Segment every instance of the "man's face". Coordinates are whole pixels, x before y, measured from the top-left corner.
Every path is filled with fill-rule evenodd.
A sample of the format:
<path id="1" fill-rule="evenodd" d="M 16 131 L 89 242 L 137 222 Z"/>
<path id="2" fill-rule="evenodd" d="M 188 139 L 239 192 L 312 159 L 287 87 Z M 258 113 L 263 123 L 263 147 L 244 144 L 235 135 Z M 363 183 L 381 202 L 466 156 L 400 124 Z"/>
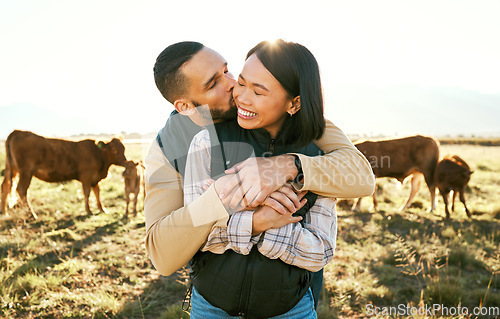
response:
<path id="1" fill-rule="evenodd" d="M 232 75 L 228 72 L 227 63 L 223 57 L 215 51 L 205 47 L 197 53 L 183 66 L 182 71 L 190 81 L 189 98 L 195 106 L 203 105 L 207 105 L 210 111 L 209 113 L 202 107 L 197 108 L 199 113 L 206 119 L 212 118 L 213 121 L 227 120 L 236 118 L 236 108 L 232 96 L 232 91 L 236 82 Z"/>

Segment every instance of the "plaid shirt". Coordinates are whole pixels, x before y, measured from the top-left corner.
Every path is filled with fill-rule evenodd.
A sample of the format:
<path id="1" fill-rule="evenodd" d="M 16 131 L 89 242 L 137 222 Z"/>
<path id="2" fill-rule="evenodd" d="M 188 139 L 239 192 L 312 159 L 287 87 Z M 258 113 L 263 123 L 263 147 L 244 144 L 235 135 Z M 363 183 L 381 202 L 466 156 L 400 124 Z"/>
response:
<path id="1" fill-rule="evenodd" d="M 229 249 L 246 256 L 255 244 L 260 253 L 269 258 L 274 259 L 279 258 L 285 263 L 312 271 L 318 271 L 333 259 L 336 242 L 337 227 L 336 204 L 336 199 L 318 196 L 317 200 L 304 217 L 304 226 L 300 223 L 288 224 L 280 228 L 270 229 L 256 236 L 252 236 L 252 223 L 253 211 L 244 211 L 231 214 L 227 227 L 214 227 L 201 251 L 209 251 L 220 255 Z M 203 194 L 203 183 L 210 178 L 211 157 L 210 138 L 207 130 L 203 130 L 194 137 L 191 143 L 187 159 L 184 186 L 184 205 L 188 204 Z"/>

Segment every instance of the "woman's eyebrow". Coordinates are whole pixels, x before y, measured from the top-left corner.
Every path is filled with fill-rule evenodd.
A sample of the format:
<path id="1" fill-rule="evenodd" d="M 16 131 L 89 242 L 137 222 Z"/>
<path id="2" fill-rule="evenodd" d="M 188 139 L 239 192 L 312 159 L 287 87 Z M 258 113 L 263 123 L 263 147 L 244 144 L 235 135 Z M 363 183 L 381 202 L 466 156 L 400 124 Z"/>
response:
<path id="1" fill-rule="evenodd" d="M 252 81 L 252 85 L 260 88 L 268 92 L 270 92 L 264 85 L 257 83 L 253 83 Z M 246 82 L 246 81 L 242 75 L 240 74 L 239 76 L 242 80 Z"/>

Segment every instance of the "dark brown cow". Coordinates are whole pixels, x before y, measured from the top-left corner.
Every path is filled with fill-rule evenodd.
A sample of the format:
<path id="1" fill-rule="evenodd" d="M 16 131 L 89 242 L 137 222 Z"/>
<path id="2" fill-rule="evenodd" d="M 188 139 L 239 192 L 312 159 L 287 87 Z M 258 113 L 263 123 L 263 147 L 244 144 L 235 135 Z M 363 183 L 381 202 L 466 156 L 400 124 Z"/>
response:
<path id="1" fill-rule="evenodd" d="M 125 169 L 122 174 L 124 178 L 125 186 L 126 208 L 125 217 L 128 218 L 128 214 L 130 198 L 130 195 L 134 194 L 133 201 L 133 213 L 135 217 L 137 214 L 137 201 L 139 192 L 142 184 L 144 192 L 144 196 L 145 198 L 145 193 L 143 173 L 144 167 L 142 161 L 138 162 L 131 161 L 127 161 L 125 165 Z"/>
<path id="2" fill-rule="evenodd" d="M 109 167 L 113 164 L 123 166 L 126 161 L 124 153 L 124 147 L 120 140 L 116 138 L 107 143 L 90 140 L 84 140 L 76 142 L 59 139 L 44 138 L 31 132 L 15 130 L 9 135 L 5 143 L 6 151 L 6 162 L 5 175 L 2 187 L 1 209 L 5 213 L 7 196 L 11 190 L 13 178 L 19 175 L 17 190 L 22 204 L 30 210 L 35 219 L 36 215 L 27 199 L 27 191 L 33 176 L 47 182 L 60 182 L 72 180 L 78 180 L 82 183 L 85 200 L 85 209 L 90 215 L 89 198 L 91 188 L 96 197 L 98 207 L 100 211 L 105 212 L 100 201 L 98 182 L 107 176 Z"/>
<path id="3" fill-rule="evenodd" d="M 452 211 L 454 211 L 454 205 L 457 192 L 460 194 L 460 199 L 464 206 L 467 215 L 470 219 L 471 215 L 466 205 L 464 195 L 466 186 L 468 183 L 472 172 L 466 162 L 457 155 L 448 155 L 440 161 L 436 168 L 435 177 L 436 184 L 443 198 L 445 208 L 446 218 L 449 219 L 450 215 L 448 208 L 448 199 L 450 191 L 453 191 L 452 204 Z"/>
<path id="4" fill-rule="evenodd" d="M 405 178 L 412 175 L 411 193 L 405 205 L 399 209 L 401 210 L 409 207 L 420 186 L 421 176 L 423 175 L 431 195 L 431 212 L 435 207 L 435 190 L 434 173 L 439 157 L 439 144 L 434 138 L 418 135 L 403 138 L 377 141 L 367 141 L 354 144 L 365 156 L 371 164 L 374 174 L 377 178 L 382 177 L 391 177 L 395 178 L 402 183 Z M 353 207 L 354 210 L 359 211 L 360 207 L 361 199 L 360 197 Z M 374 208 L 377 209 L 376 192 L 374 192 L 373 197 Z"/>

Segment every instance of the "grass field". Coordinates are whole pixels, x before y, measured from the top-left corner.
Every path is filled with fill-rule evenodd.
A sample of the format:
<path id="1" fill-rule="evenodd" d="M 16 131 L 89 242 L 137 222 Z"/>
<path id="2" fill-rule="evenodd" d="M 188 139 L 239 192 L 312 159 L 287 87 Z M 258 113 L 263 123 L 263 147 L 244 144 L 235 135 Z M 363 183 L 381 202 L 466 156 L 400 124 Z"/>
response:
<path id="1" fill-rule="evenodd" d="M 340 200 L 338 209 L 339 223 L 336 257 L 325 269 L 325 284 L 318 311 L 319 318 L 341 318 L 368 317 L 367 307 L 395 307 L 401 304 L 412 307 L 437 304 L 466 307 L 471 314 L 475 306 L 490 310 L 500 306 L 500 165 L 500 147 L 488 146 L 447 144 L 441 146 L 441 154 L 451 153 L 459 155 L 466 160 L 474 171 L 466 195 L 467 203 L 474 217 L 468 220 L 459 201 L 450 221 L 443 221 L 444 209 L 442 200 L 438 194 L 437 212 L 427 213 L 430 203 L 428 190 L 422 187 L 412 207 L 405 211 L 397 212 L 409 193 L 409 183 L 401 186 L 393 179 L 379 179 L 379 212 L 370 211 L 371 199 L 364 199 L 361 213 L 355 213 L 345 209 L 350 202 Z M 0 217 L 0 318 L 189 318 L 180 308 L 187 286 L 186 270 L 180 270 L 177 274 L 167 277 L 160 276 L 152 266 L 145 252 L 143 241 L 145 233 L 141 194 L 139 200 L 139 215 L 126 221 L 123 217 L 125 205 L 122 169 L 113 165 L 107 178 L 101 182 L 101 198 L 109 214 L 98 213 L 92 194 L 91 201 L 92 215 L 87 215 L 84 208 L 81 184 L 75 181 L 58 184 L 50 184 L 34 179 L 30 187 L 31 204 L 40 218 L 25 222 L 14 214 Z M 144 151 L 140 144 L 126 144 L 126 158 L 137 160 L 142 158 Z M 5 155 L 3 145 L 0 145 L 0 169 L 4 167 Z"/>

